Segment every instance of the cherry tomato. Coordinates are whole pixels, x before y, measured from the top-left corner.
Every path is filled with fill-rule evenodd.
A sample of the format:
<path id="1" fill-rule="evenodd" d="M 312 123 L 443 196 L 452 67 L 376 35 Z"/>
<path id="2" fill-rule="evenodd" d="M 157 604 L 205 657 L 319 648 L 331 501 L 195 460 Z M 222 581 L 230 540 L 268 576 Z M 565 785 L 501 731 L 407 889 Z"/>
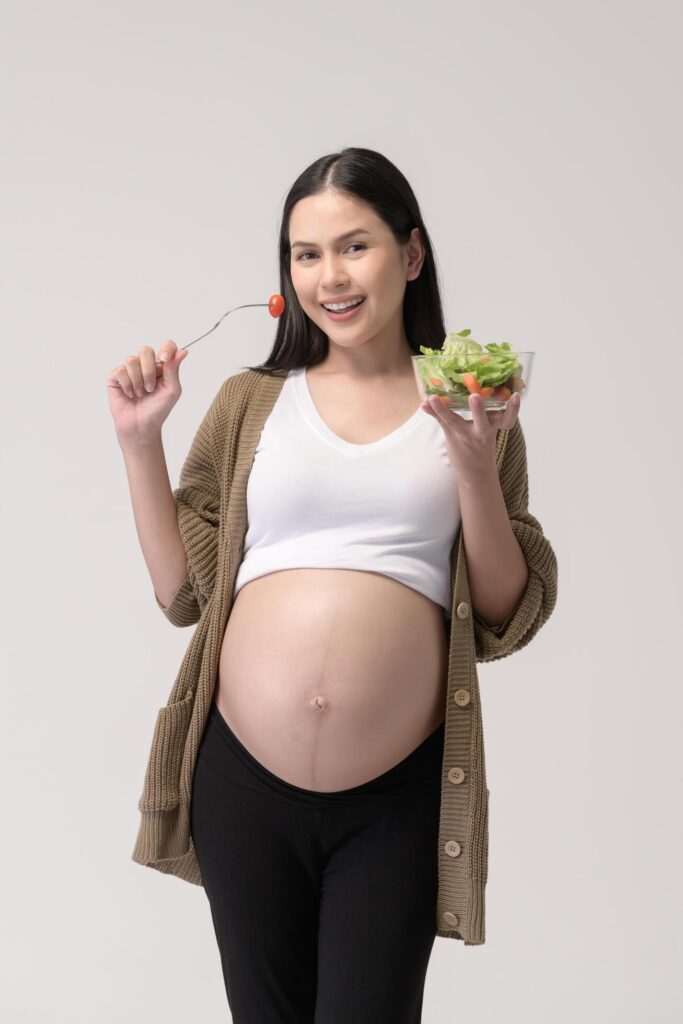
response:
<path id="1" fill-rule="evenodd" d="M 271 316 L 278 318 L 283 314 L 285 307 L 285 301 L 283 296 L 277 293 L 270 296 L 268 305 Z"/>

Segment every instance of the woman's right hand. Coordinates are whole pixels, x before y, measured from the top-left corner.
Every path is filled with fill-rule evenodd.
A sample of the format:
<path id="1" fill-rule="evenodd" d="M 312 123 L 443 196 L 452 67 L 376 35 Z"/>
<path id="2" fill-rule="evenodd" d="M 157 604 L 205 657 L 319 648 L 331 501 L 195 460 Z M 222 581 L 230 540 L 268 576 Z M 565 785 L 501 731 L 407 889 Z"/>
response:
<path id="1" fill-rule="evenodd" d="M 176 343 L 169 339 L 160 346 L 158 357 L 162 362 L 161 368 L 156 365 L 157 357 L 152 346 L 142 346 L 136 355 L 129 356 L 107 375 L 107 388 L 110 408 L 119 440 L 145 443 L 160 434 L 162 425 L 182 393 L 179 377 L 179 367 L 189 351 L 185 349 L 178 352 Z"/>

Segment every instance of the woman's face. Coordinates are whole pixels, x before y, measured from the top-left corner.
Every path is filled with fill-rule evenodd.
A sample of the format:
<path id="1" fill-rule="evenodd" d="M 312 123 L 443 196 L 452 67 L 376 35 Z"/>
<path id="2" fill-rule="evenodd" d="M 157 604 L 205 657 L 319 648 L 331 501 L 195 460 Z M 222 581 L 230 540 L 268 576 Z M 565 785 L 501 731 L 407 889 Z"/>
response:
<path id="1" fill-rule="evenodd" d="M 418 228 L 414 228 L 408 243 L 400 247 L 388 226 L 369 206 L 335 190 L 329 189 L 322 193 L 300 200 L 292 210 L 289 227 L 291 279 L 302 309 L 332 341 L 342 344 L 352 341 L 354 345 L 387 332 L 405 339 L 402 318 L 402 309 L 406 282 L 418 276 L 424 256 Z M 348 296 L 365 298 L 357 312 L 348 321 L 336 320 L 323 309 L 323 302 L 335 302 Z"/>

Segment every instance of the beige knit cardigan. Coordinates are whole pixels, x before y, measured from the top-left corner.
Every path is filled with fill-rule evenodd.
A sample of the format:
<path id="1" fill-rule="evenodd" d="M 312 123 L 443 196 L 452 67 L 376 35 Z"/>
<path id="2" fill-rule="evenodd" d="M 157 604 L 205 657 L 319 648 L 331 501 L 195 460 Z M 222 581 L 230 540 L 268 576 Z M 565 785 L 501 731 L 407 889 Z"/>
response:
<path id="1" fill-rule="evenodd" d="M 139 808 L 141 818 L 132 860 L 197 885 L 203 884 L 190 832 L 190 804 L 194 766 L 216 684 L 221 644 L 229 616 L 236 575 L 242 559 L 247 522 L 247 482 L 262 428 L 283 386 L 287 370 L 274 376 L 247 369 L 224 380 L 199 427 L 181 471 L 179 487 L 174 491 L 179 527 L 188 557 L 187 575 L 167 608 L 155 602 L 174 626 L 196 626 L 166 705 L 157 714 Z M 506 657 L 528 644 L 554 610 L 557 593 L 557 561 L 538 520 L 529 513 L 526 447 L 519 419 L 511 429 L 497 431 L 496 466 L 512 528 L 524 552 L 529 571 L 527 586 L 514 612 L 496 629 L 487 628 L 471 607 L 462 532 L 459 528 L 450 555 L 452 599 L 449 638 L 448 676 L 438 844 L 438 895 L 435 910 L 435 934 L 472 945 L 485 943 L 485 889 L 488 871 L 488 802 L 480 699 L 476 664 Z"/>

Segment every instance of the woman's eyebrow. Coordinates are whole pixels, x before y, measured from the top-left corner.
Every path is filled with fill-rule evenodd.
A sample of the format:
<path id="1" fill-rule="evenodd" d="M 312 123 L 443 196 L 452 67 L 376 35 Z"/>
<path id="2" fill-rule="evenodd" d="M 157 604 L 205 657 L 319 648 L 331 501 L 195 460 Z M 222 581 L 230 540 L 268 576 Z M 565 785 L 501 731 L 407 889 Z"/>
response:
<path id="1" fill-rule="evenodd" d="M 344 233 L 334 240 L 337 243 L 342 241 L 351 236 L 362 234 L 368 235 L 372 233 L 366 229 L 356 228 Z M 316 243 L 296 241 L 291 244 L 291 248 L 312 246 L 316 246 Z"/>

